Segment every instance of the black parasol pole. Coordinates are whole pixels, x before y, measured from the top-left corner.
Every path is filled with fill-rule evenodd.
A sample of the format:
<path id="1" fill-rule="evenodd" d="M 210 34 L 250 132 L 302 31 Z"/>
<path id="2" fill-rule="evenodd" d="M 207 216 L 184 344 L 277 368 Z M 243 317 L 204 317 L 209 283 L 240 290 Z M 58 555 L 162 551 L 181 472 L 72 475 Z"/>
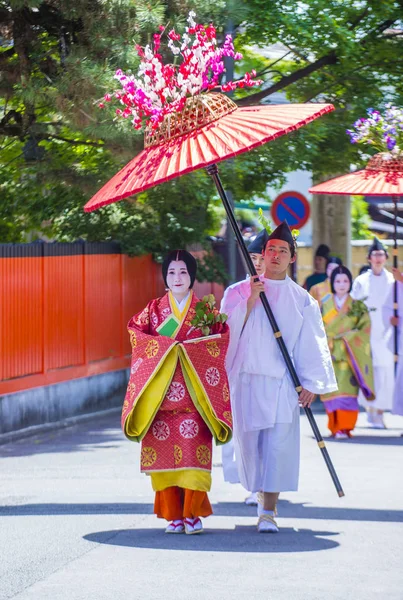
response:
<path id="1" fill-rule="evenodd" d="M 398 196 L 394 195 L 393 197 L 394 207 L 394 237 L 393 260 L 393 266 L 396 270 L 398 267 L 398 234 L 397 229 L 398 207 Z M 396 376 L 398 361 L 398 329 L 396 325 L 394 327 L 394 360 L 395 376 Z M 397 279 L 394 283 L 393 304 L 393 313 L 395 318 L 398 317 L 398 292 Z"/>
<path id="2" fill-rule="evenodd" d="M 216 163 L 206 167 L 207 174 L 212 177 L 222 201 L 230 223 L 251 276 L 257 276 L 257 274 L 236 221 L 235 217 L 219 176 Z M 276 321 L 266 296 L 264 292 L 260 292 L 260 298 L 283 357 L 292 379 L 296 391 L 299 395 L 302 391 L 302 387 Z M 312 429 L 318 445 L 337 491 L 340 498 L 345 495 L 322 437 L 310 407 L 304 407 L 305 412 Z"/>

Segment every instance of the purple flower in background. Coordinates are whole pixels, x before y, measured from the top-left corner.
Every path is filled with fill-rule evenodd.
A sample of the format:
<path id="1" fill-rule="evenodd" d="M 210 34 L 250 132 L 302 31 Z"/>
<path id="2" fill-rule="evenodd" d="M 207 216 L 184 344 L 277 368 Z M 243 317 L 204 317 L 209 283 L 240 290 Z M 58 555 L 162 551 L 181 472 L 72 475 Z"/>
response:
<path id="1" fill-rule="evenodd" d="M 386 136 L 386 145 L 388 150 L 391 151 L 392 151 L 396 144 L 396 140 L 389 136 Z"/>
<path id="2" fill-rule="evenodd" d="M 389 152 L 394 156 L 403 155 L 403 123 L 403 109 L 387 103 L 383 112 L 368 107 L 367 112 L 368 118 L 360 118 L 355 121 L 353 128 L 346 130 L 352 144 L 361 143 L 373 146 L 377 150 L 381 152 Z"/>

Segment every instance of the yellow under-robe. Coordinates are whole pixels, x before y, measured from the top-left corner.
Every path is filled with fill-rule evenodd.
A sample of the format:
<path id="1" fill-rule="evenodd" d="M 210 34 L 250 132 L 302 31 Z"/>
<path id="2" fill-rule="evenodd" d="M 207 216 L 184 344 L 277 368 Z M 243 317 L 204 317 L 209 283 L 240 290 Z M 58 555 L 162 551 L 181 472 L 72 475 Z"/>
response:
<path id="1" fill-rule="evenodd" d="M 158 364 L 155 371 L 144 388 L 125 424 L 125 433 L 131 440 L 142 441 L 161 405 L 172 380 L 179 359 L 188 390 L 196 407 L 218 444 L 226 443 L 231 433 L 229 429 L 215 414 L 205 390 L 188 356 L 184 346 L 178 344 L 171 347 Z M 184 469 L 171 471 L 150 473 L 153 490 L 160 491 L 175 485 L 192 490 L 203 491 L 209 491 L 211 487 L 211 472 L 195 469 Z M 179 322 L 182 322 L 188 311 L 191 299 L 191 294 L 182 312 L 180 313 L 175 301 L 170 298 L 171 307 Z"/>

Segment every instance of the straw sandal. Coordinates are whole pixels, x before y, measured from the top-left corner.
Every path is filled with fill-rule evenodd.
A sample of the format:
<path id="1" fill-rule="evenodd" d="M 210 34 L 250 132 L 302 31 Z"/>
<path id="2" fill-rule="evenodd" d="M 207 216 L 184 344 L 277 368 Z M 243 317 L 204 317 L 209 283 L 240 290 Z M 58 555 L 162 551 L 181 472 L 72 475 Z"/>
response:
<path id="1" fill-rule="evenodd" d="M 265 514 L 260 515 L 258 520 L 257 527 L 259 533 L 278 533 L 279 529 L 275 520 L 271 515 Z"/>

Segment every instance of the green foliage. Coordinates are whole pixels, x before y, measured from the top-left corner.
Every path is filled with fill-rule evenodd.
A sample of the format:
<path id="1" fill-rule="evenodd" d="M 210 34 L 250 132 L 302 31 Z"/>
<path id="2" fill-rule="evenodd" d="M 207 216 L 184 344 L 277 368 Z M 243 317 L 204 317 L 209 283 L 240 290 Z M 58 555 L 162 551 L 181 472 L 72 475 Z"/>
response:
<path id="1" fill-rule="evenodd" d="M 214 327 L 216 325 L 225 323 L 228 318 L 226 314 L 218 312 L 216 308 L 216 301 L 213 294 L 209 294 L 196 304 L 195 309 L 196 315 L 191 321 L 192 326 L 197 329 L 200 329 L 203 335 L 207 336 L 213 333 Z"/>
<path id="2" fill-rule="evenodd" d="M 222 257 L 219 255 L 214 254 L 210 251 L 205 254 L 202 261 L 198 260 L 197 278 L 199 282 L 206 281 L 224 284 L 228 281 L 228 277 Z"/>
<path id="3" fill-rule="evenodd" d="M 270 236 L 273 230 L 272 225 L 269 219 L 264 215 L 263 210 L 259 207 L 258 214 L 258 219 L 263 228 L 265 228 L 267 232 Z"/>
<path id="4" fill-rule="evenodd" d="M 373 311 L 377 309 L 375 308 L 368 308 L 366 304 L 365 305 L 365 300 L 367 300 L 367 298 L 363 298 L 362 300 L 354 300 L 352 304 L 352 305 L 347 313 L 348 316 L 357 318 L 357 320 L 361 319 L 365 314 L 369 313 L 369 311 Z"/>
<path id="5" fill-rule="evenodd" d="M 360 166 L 368 159 L 361 149 L 351 145 L 345 131 L 371 107 L 378 108 L 390 101 L 399 105 L 403 97 L 403 35 L 396 35 L 401 28 L 403 13 L 402 3 L 394 0 L 386 0 L 380 3 L 342 2 L 335 0 L 312 0 L 302 3 L 298 0 L 292 0 L 286 3 L 279 0 L 249 0 L 248 23 L 237 44 L 251 44 L 256 49 L 256 43 L 262 48 L 275 43 L 283 44 L 284 60 L 271 60 L 271 66 L 266 66 L 262 74 L 266 80 L 265 91 L 251 93 L 248 101 L 270 100 L 271 94 L 282 90 L 290 101 L 297 102 L 317 101 L 334 103 L 337 111 L 320 119 L 302 130 L 292 143 L 284 143 L 290 154 L 295 153 L 304 157 L 306 167 L 313 170 L 315 176 L 346 172 L 352 163 Z"/>
<path id="6" fill-rule="evenodd" d="M 205 243 L 205 233 L 214 231 L 218 221 L 216 209 L 220 201 L 206 173 L 194 173 L 124 201 L 87 215 L 81 207 L 108 179 L 142 149 L 142 135 L 123 122 L 115 121 L 112 108 L 98 109 L 98 100 L 115 87 L 113 75 L 117 67 L 135 72 L 138 62 L 134 43 L 147 44 L 160 23 L 183 27 L 189 9 L 196 9 L 199 21 L 216 23 L 220 39 L 232 23 L 238 48 L 245 56 L 236 74 L 255 68 L 265 80 L 263 90 L 239 90 L 234 97 L 241 103 L 270 101 L 278 91 L 294 102 L 334 102 L 336 110 L 297 132 L 219 165 L 224 186 L 231 191 L 235 200 L 247 204 L 257 198 L 268 199 L 266 188 L 282 185 L 286 173 L 298 169 L 312 170 L 315 177 L 348 171 L 351 164 L 362 166 L 368 157 L 356 146 L 351 145 L 344 131 L 370 107 L 381 107 L 386 102 L 403 103 L 403 36 L 395 34 L 403 19 L 402 2 L 387 0 L 378 3 L 342 2 L 335 0 L 282 1 L 278 0 L 209 0 L 174 2 L 131 0 L 78 0 L 74 2 L 34 0 L 4 0 L 0 1 L 0 241 L 23 241 L 40 236 L 63 241 L 81 238 L 92 240 L 119 240 L 127 252 L 135 254 L 151 251 L 160 254 L 173 247 L 196 242 Z M 353 237 L 367 237 L 364 206 L 352 204 Z M 277 59 L 268 57 L 267 48 L 272 43 L 281 51 Z M 30 147 L 31 161 L 25 158 Z"/>

